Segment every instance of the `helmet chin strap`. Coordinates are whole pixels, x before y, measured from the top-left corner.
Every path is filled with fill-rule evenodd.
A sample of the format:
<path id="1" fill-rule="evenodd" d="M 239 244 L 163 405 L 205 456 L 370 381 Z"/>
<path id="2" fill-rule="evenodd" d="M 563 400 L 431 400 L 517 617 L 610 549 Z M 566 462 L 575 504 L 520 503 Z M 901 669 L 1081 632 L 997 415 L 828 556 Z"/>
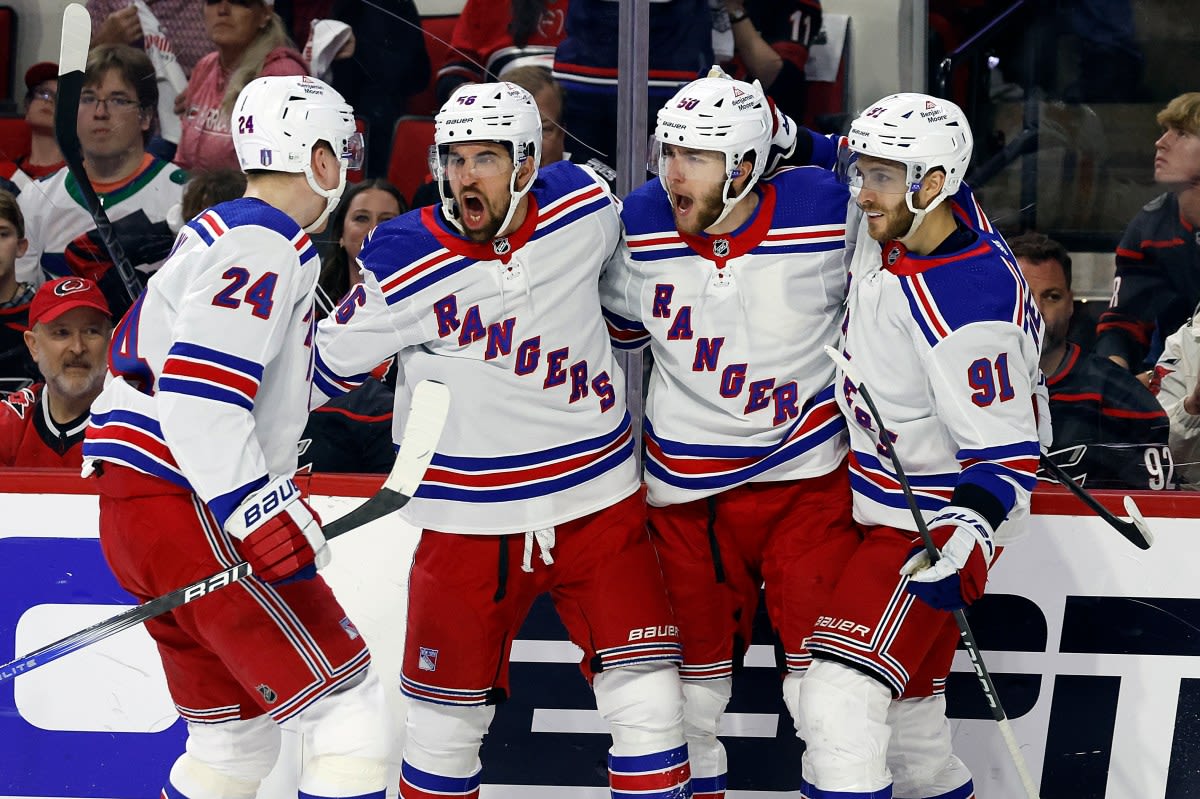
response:
<path id="1" fill-rule="evenodd" d="M 707 231 L 721 223 L 753 187 L 753 182 L 748 180 L 740 193 L 736 197 L 729 198 L 728 193 L 733 182 L 741 173 L 740 169 L 734 169 L 726 180 L 722 190 L 723 196 L 726 196 L 723 209 L 719 216 L 705 229 Z"/>
<path id="2" fill-rule="evenodd" d="M 900 242 L 908 246 L 911 238 L 916 232 L 928 213 L 938 206 L 946 198 L 946 194 L 940 194 L 932 200 L 928 206 L 922 209 L 914 206 L 913 202 L 916 192 L 909 192 L 905 195 L 907 208 L 914 214 L 914 218 L 907 232 L 903 236 L 899 238 Z"/>
<path id="3" fill-rule="evenodd" d="M 320 187 L 312 173 L 311 165 L 304 171 L 309 187 L 319 196 L 325 198 L 326 202 L 325 208 L 315 220 L 304 228 L 305 233 L 314 233 L 320 230 L 325 223 L 329 216 L 338 205 L 346 183 L 347 163 L 339 158 L 340 168 L 338 185 L 334 189 L 326 190 Z"/>
<path id="4" fill-rule="evenodd" d="M 515 165 L 510 179 L 510 200 L 508 210 L 497 231 L 497 236 L 502 236 L 513 218 L 522 199 L 532 186 L 536 177 L 536 168 L 523 189 L 517 190 L 516 185 L 521 165 Z"/>

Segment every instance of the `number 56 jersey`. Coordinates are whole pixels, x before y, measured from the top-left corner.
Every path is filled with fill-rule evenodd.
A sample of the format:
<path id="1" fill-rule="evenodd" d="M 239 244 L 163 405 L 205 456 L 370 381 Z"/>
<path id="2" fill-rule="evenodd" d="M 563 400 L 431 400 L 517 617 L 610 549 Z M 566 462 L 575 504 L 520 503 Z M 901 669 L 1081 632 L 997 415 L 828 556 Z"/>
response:
<path id="1" fill-rule="evenodd" d="M 166 480 L 198 493 L 221 523 L 246 494 L 266 484 L 269 476 L 289 475 L 297 469 L 297 443 L 307 420 L 312 368 L 312 296 L 321 263 L 313 243 L 288 215 L 257 199 L 243 198 L 212 207 L 183 227 L 172 254 L 116 328 L 110 348 L 108 384 L 92 406 L 92 419 L 84 445 L 84 459 L 113 462 Z"/>
<path id="2" fill-rule="evenodd" d="M 1030 292 L 1007 247 L 972 201 L 966 206 L 950 200 L 960 226 L 943 247 L 951 252 L 920 256 L 891 241 L 881 249 L 861 224 L 853 257 L 843 349 L 869 391 L 892 438 L 896 453 L 927 519 L 948 503 L 974 508 L 994 526 L 999 544 L 1018 536 L 1023 524 L 999 524 L 1026 516 L 1040 453 L 1032 395 L 1039 378 L 1040 319 Z M 915 530 L 915 524 L 869 411 L 853 383 L 839 370 L 836 396 L 850 427 L 850 466 L 855 518 L 861 523 Z"/>

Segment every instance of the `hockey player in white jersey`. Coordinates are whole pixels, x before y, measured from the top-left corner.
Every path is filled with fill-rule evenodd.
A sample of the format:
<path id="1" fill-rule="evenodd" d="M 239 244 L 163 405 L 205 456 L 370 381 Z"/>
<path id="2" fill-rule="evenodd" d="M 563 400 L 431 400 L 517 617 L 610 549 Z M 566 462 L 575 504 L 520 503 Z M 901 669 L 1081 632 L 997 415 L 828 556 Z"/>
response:
<path id="1" fill-rule="evenodd" d="M 397 352 L 402 381 L 397 390 L 397 429 L 402 429 L 409 387 L 428 377 L 446 383 L 455 401 L 426 479 L 402 514 L 422 531 L 411 572 L 402 690 L 410 698 L 400 791 L 405 799 L 478 796 L 481 769 L 479 749 L 497 705 L 507 695 L 510 645 L 537 594 L 549 591 L 572 640 L 585 652 L 581 664 L 613 737 L 608 764 L 613 796 L 679 799 L 690 795 L 678 670 L 680 644 L 655 555 L 645 530 L 645 506 L 635 468 L 633 429 L 600 308 L 597 284 L 603 263 L 618 246 L 621 233 L 617 202 L 594 172 L 566 161 L 539 167 L 542 136 L 539 111 L 529 93 L 511 83 L 462 85 L 437 114 L 430 166 L 443 202 L 385 221 L 372 232 L 359 256 L 364 278 L 332 316 L 318 325 L 315 387 L 334 397 L 361 382 L 380 359 Z"/>
<path id="2" fill-rule="evenodd" d="M 302 799 L 385 797 L 388 738 L 383 693 L 362 639 L 315 568 L 329 558 L 319 522 L 291 479 L 297 465 L 297 441 L 307 420 L 312 362 L 313 295 L 320 259 L 306 232 L 319 229 L 342 194 L 347 168 L 360 164 L 361 148 L 351 108 L 327 85 L 309 77 L 267 77 L 250 82 L 234 104 L 234 144 L 248 183 L 245 197 L 209 208 L 182 229 L 171 256 L 118 326 L 110 350 L 110 380 L 94 405 L 83 454 L 98 476 L 101 545 L 119 583 L 142 601 L 189 584 L 245 559 L 254 575 L 212 596 L 145 623 L 161 654 L 172 699 L 188 724 L 187 751 L 174 763 L 162 795 L 170 799 L 251 799 L 272 767 L 280 746 L 279 723 L 295 718 L 303 738 Z"/>
<path id="3" fill-rule="evenodd" d="M 684 718 L 696 797 L 724 797 L 728 762 L 716 730 L 731 695 L 733 667 L 744 656 L 763 583 L 769 618 L 783 645 L 783 695 L 793 697 L 810 660 L 804 642 L 861 536 L 851 516 L 845 423 L 833 398 L 834 367 L 821 348 L 838 342 L 846 282 L 843 258 L 848 190 L 831 172 L 817 167 L 789 168 L 763 179 L 774 137 L 796 137 L 792 121 L 778 118 L 758 85 L 734 80 L 717 71 L 682 88 L 658 113 L 652 162 L 660 177 L 633 191 L 622 208 L 626 242 L 604 272 L 600 292 L 615 345 L 626 349 L 649 343 L 654 358 L 644 422 L 650 529 L 683 639 Z"/>
<path id="4" fill-rule="evenodd" d="M 817 623 L 810 645 L 814 660 L 799 691 L 798 734 L 805 740 L 803 797 L 850 799 L 969 799 L 975 795 L 970 772 L 952 752 L 943 692 L 959 633 L 951 612 L 980 598 L 996 551 L 1019 534 L 1035 481 L 1039 447 L 1034 408 L 1041 320 L 1013 257 L 976 204 L 962 205 L 956 196 L 971 157 L 972 135 L 961 109 L 944 100 L 917 93 L 884 97 L 853 122 L 841 163 L 862 214 L 853 258 L 843 347 L 877 404 L 942 558 L 931 568 L 878 431 L 853 382 L 840 373 L 836 400 L 849 421 L 854 514 L 868 531 Z"/>

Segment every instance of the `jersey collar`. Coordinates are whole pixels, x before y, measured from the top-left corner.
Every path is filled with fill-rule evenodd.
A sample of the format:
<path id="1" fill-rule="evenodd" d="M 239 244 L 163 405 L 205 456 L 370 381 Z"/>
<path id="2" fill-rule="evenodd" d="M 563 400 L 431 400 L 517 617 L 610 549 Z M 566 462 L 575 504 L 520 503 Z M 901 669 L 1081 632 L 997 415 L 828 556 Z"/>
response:
<path id="1" fill-rule="evenodd" d="M 715 262 L 718 268 L 724 268 L 727 261 L 750 252 L 766 239 L 771 227 L 776 199 L 774 185 L 760 183 L 754 188 L 760 199 L 750 218 L 739 228 L 731 233 L 723 234 L 690 234 L 679 231 L 680 237 L 692 250 L 705 259 Z"/>
<path id="2" fill-rule="evenodd" d="M 423 224 L 437 239 L 446 248 L 456 255 L 480 261 L 499 260 L 506 265 L 515 252 L 529 242 L 537 228 L 539 220 L 539 213 L 536 199 L 531 192 L 526 195 L 529 201 L 524 221 L 518 229 L 506 237 L 498 237 L 489 242 L 477 243 L 465 238 L 450 226 L 443 217 L 440 204 L 424 207 L 421 211 Z"/>

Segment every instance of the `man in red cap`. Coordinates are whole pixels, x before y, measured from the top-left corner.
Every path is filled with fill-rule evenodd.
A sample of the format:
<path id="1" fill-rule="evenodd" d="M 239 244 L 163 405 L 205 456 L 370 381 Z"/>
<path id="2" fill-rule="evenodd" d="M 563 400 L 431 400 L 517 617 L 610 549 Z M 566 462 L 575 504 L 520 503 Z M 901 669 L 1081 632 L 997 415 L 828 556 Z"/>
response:
<path id="1" fill-rule="evenodd" d="M 0 402 L 0 466 L 23 467 L 68 467 L 78 470 L 82 465 L 82 444 L 92 402 L 102 389 L 106 372 L 106 353 L 113 324 L 107 302 L 95 283 L 84 278 L 68 277 L 45 283 L 37 292 L 30 306 L 29 317 L 30 329 L 24 333 L 25 342 L 45 382 L 11 394 Z"/>

